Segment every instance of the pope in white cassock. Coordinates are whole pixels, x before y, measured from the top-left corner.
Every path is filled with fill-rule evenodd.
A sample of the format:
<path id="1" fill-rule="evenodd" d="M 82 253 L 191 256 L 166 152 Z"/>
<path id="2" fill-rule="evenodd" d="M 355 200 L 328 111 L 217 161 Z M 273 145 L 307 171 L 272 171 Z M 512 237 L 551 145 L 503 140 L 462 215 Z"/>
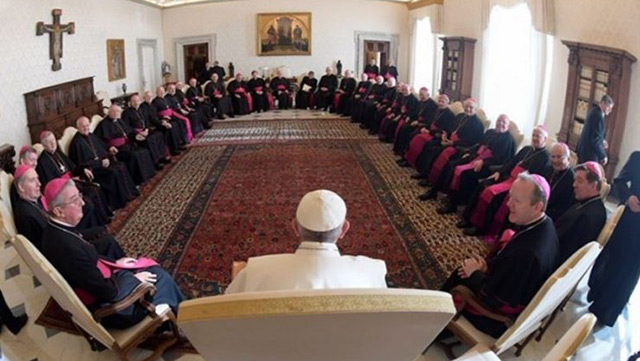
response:
<path id="1" fill-rule="evenodd" d="M 250 258 L 238 273 L 238 266 L 233 272 L 237 274 L 226 290 L 226 294 L 243 292 L 303 289 L 346 288 L 386 288 L 386 266 L 384 261 L 362 256 L 342 256 L 336 244 L 338 240 L 343 238 L 351 226 L 346 217 L 346 205 L 342 198 L 334 192 L 326 190 L 316 190 L 305 195 L 299 203 L 296 214 L 296 219 L 292 220 L 292 225 L 301 242 L 295 253 L 271 255 Z"/>

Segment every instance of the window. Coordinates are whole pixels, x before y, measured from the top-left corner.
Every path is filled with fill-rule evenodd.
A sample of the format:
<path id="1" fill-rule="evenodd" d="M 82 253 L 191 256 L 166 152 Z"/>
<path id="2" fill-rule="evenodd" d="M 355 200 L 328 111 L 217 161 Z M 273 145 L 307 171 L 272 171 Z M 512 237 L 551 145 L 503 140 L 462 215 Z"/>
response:
<path id="1" fill-rule="evenodd" d="M 510 8 L 494 5 L 490 15 L 489 25 L 484 37 L 484 50 L 481 98 L 481 105 L 491 120 L 504 113 L 517 123 L 521 131 L 528 137 L 535 125 L 545 122 L 543 116 L 546 112 L 546 100 L 548 93 L 550 74 L 549 70 L 552 45 L 551 37 L 534 30 L 530 11 L 526 2 Z"/>
<path id="2" fill-rule="evenodd" d="M 415 87 L 416 91 L 422 87 L 427 87 L 430 91 L 434 95 L 439 86 L 438 81 L 438 59 L 441 58 L 441 51 L 438 53 L 437 35 L 432 33 L 430 17 L 416 20 L 414 24 L 413 48 L 412 71 L 410 80 L 410 84 Z"/>

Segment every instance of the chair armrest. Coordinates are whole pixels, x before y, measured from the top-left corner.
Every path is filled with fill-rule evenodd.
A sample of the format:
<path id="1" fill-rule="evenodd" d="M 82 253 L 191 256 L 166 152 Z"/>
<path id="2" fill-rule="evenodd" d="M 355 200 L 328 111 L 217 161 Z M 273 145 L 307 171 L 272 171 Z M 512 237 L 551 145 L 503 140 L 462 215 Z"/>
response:
<path id="1" fill-rule="evenodd" d="M 466 306 L 471 306 L 472 308 L 483 316 L 503 323 L 508 328 L 513 325 L 513 321 L 509 316 L 498 313 L 482 303 L 475 293 L 465 286 L 460 285 L 451 289 L 450 292 L 453 296 L 458 296 L 458 300 L 462 302 L 456 305 L 457 313 L 453 320 L 455 320 L 459 318 L 462 311 Z"/>
<path id="2" fill-rule="evenodd" d="M 98 323 L 105 317 L 112 315 L 125 309 L 135 303 L 138 302 L 150 312 L 152 316 L 155 315 L 155 306 L 144 299 L 148 295 L 154 295 L 156 292 L 156 288 L 151 284 L 146 282 L 142 282 L 127 295 L 126 297 L 119 301 L 104 307 L 100 308 L 93 312 L 93 317 Z"/>

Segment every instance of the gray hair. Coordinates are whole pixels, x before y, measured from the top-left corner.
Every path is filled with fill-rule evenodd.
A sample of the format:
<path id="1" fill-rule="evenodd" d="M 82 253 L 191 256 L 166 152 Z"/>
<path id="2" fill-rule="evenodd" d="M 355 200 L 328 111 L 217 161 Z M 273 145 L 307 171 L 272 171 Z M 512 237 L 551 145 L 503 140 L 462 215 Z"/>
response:
<path id="1" fill-rule="evenodd" d="M 342 230 L 342 224 L 339 226 L 331 230 L 322 232 L 318 232 L 306 229 L 298 223 L 298 228 L 300 235 L 302 241 L 312 242 L 331 243 L 336 243 L 341 234 Z"/>
<path id="2" fill-rule="evenodd" d="M 518 175 L 517 179 L 524 181 L 533 185 L 534 189 L 530 197 L 530 205 L 534 205 L 540 201 L 543 205 L 542 211 L 546 211 L 548 201 L 544 191 L 541 186 L 537 183 L 529 172 L 525 171 Z"/>
<path id="3" fill-rule="evenodd" d="M 606 95 L 603 95 L 600 101 L 600 102 L 610 106 L 612 106 L 614 105 L 614 101 L 612 97 L 610 95 L 604 94 Z"/>
<path id="4" fill-rule="evenodd" d="M 58 207 L 65 205 L 65 200 L 63 196 L 63 191 L 70 187 L 74 187 L 76 186 L 75 182 L 71 179 L 69 179 L 63 186 L 53 200 L 51 200 L 48 204 L 49 212 L 52 213 L 55 208 Z"/>

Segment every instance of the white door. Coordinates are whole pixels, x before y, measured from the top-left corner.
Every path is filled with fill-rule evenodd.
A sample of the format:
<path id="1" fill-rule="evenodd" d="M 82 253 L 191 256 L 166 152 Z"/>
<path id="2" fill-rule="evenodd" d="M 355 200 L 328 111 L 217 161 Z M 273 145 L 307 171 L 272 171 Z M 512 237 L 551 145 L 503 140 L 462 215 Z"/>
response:
<path id="1" fill-rule="evenodd" d="M 157 70 L 157 65 L 155 61 L 155 48 L 150 46 L 142 46 L 142 55 L 141 59 L 142 67 L 142 82 L 141 86 L 143 90 L 154 90 L 157 85 L 157 79 L 159 76 Z"/>

